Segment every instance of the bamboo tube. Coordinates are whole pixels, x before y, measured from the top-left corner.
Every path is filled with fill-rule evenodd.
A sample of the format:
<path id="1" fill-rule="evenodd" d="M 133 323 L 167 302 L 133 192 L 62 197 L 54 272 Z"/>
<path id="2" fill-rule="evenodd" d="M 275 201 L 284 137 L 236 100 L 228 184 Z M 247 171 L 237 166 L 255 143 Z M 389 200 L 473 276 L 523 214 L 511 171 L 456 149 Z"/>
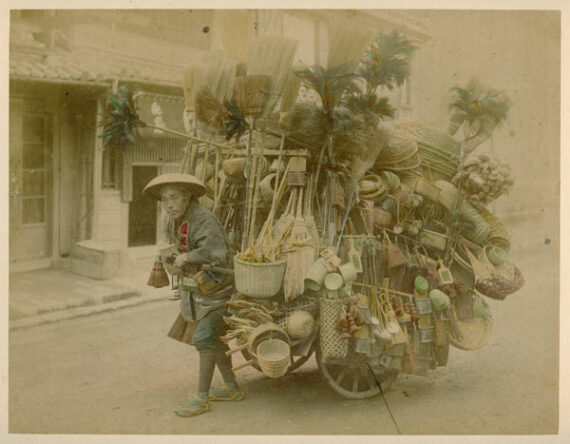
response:
<path id="1" fill-rule="evenodd" d="M 248 177 L 246 179 L 245 202 L 244 212 L 243 219 L 243 227 L 241 246 L 241 251 L 245 251 L 246 246 L 247 242 L 247 236 L 248 232 L 247 229 L 249 222 L 249 213 L 248 209 L 249 205 L 249 183 L 251 179 L 251 171 L 249 171 L 251 167 L 251 147 L 254 129 L 253 124 L 253 118 L 249 117 L 247 118 L 249 126 L 248 137 L 246 147 L 246 161 L 245 170 L 249 172 Z"/>
<path id="2" fill-rule="evenodd" d="M 253 205 L 252 210 L 252 219 L 249 236 L 249 244 L 253 245 L 254 241 L 254 237 L 255 225 L 257 213 L 258 196 L 259 194 L 258 185 L 261 179 L 261 168 L 257 167 L 254 185 Z M 260 138 L 261 140 L 261 146 L 257 163 L 263 160 L 263 156 L 265 144 L 265 133 L 262 133 Z"/>

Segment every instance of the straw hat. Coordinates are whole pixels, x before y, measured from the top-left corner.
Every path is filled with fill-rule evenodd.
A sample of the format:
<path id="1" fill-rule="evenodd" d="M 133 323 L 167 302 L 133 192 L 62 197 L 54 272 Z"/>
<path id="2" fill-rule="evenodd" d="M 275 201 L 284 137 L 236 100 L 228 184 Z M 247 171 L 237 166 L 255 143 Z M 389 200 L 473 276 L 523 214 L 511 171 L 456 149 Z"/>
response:
<path id="1" fill-rule="evenodd" d="M 163 174 L 156 177 L 149 182 L 143 190 L 143 194 L 152 197 L 156 199 L 160 199 L 160 191 L 163 186 L 168 185 L 178 185 L 188 190 L 188 192 L 197 197 L 204 195 L 207 190 L 206 186 L 196 177 L 188 174 L 174 173 L 167 174 Z"/>

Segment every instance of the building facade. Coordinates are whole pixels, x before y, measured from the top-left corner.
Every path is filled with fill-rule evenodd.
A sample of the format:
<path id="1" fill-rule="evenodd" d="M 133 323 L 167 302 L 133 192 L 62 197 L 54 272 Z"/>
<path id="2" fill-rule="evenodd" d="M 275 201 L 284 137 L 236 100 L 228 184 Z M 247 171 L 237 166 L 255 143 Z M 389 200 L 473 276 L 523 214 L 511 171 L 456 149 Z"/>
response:
<path id="1" fill-rule="evenodd" d="M 123 267 L 131 257 L 153 255 L 160 236 L 160 220 L 156 203 L 142 197 L 142 188 L 156 174 L 178 171 L 186 141 L 148 128 L 140 131 L 133 146 L 124 152 L 102 145 L 100 122 L 108 92 L 124 86 L 134 93 L 138 112 L 145 121 L 160 123 L 171 129 L 184 131 L 184 98 L 182 82 L 184 68 L 210 52 L 220 50 L 239 61 L 247 52 L 247 43 L 257 35 L 277 35 L 299 39 L 298 60 L 308 65 L 326 63 L 328 29 L 335 20 L 348 20 L 375 33 L 380 27 L 386 32 L 397 29 L 420 43 L 427 39 L 426 23 L 399 12 L 365 11 L 255 11 L 171 10 L 123 11 L 24 10 L 12 11 L 10 53 L 10 256 L 11 272 L 47 267 L 68 267 L 76 259 L 80 267 L 76 271 L 95 277 L 111 277 L 79 259 L 98 262 L 97 256 L 81 255 L 81 247 L 98 252 L 119 251 Z M 415 92 L 413 73 L 409 84 L 392 95 L 392 102 L 404 115 L 412 113 Z"/>

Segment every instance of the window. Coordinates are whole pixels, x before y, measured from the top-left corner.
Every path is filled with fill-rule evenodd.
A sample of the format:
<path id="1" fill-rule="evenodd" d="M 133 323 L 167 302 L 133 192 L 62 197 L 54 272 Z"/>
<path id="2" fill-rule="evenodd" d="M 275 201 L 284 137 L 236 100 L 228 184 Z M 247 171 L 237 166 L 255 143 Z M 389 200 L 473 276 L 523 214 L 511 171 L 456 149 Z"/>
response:
<path id="1" fill-rule="evenodd" d="M 37 115 L 29 114 L 23 116 L 23 134 L 21 184 L 22 182 L 22 224 L 37 224 L 46 222 L 47 188 L 47 165 L 48 161 L 47 154 L 48 145 L 47 140 L 47 136 L 46 119 L 44 115 Z"/>

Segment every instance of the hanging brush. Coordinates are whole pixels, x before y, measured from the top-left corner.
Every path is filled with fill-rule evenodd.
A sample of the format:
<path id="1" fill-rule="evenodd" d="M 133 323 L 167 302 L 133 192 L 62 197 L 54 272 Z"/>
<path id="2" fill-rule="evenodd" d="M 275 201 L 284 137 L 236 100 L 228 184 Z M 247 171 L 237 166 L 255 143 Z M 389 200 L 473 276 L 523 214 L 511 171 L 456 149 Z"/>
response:
<path id="1" fill-rule="evenodd" d="M 148 280 L 147 285 L 156 288 L 161 288 L 170 285 L 168 275 L 161 261 L 157 257 L 157 259 L 154 263 L 151 273 Z"/>
<path id="2" fill-rule="evenodd" d="M 299 197 L 297 203 L 297 211 L 292 230 L 289 236 L 288 241 L 289 248 L 293 247 L 294 251 L 287 253 L 287 262 L 284 280 L 284 294 L 286 302 L 290 302 L 304 293 L 304 280 L 307 273 L 313 263 L 315 254 L 314 247 L 312 240 L 304 222 L 302 214 L 303 188 L 300 186 Z"/>

